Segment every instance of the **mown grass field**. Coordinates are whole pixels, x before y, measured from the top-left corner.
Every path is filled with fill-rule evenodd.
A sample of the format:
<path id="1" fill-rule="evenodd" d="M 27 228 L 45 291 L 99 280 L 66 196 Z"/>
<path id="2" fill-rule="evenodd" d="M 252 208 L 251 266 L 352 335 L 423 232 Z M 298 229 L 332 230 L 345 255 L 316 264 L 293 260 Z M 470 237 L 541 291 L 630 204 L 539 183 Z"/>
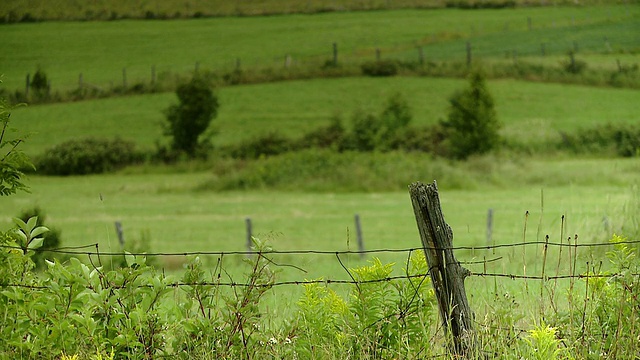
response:
<path id="1" fill-rule="evenodd" d="M 226 145 L 277 130 L 287 136 L 295 137 L 328 123 L 334 114 L 342 115 L 347 126 L 353 113 L 359 110 L 378 113 L 390 96 L 400 92 L 411 107 L 416 125 L 432 124 L 446 117 L 448 97 L 456 90 L 465 86 L 465 80 L 406 77 L 388 78 L 359 78 L 325 79 L 227 87 L 218 90 L 221 105 L 218 116 L 213 122 L 219 132 L 215 138 L 215 145 Z M 636 90 L 535 83 L 509 80 L 489 81 L 489 87 L 495 99 L 499 119 L 504 124 L 503 136 L 518 142 L 538 144 L 559 139 L 559 131 L 569 132 L 582 128 L 591 128 L 598 124 L 633 124 L 640 121 L 640 116 L 633 105 L 640 102 L 640 93 Z M 81 102 L 21 107 L 14 110 L 12 117 L 13 125 L 31 136 L 23 150 L 33 157 L 63 141 L 84 136 L 119 137 L 134 141 L 141 149 L 153 149 L 155 141 L 162 139 L 161 123 L 165 119 L 162 111 L 178 100 L 173 93 L 123 97 Z"/>
<path id="2" fill-rule="evenodd" d="M 242 68 L 284 67 L 285 54 L 291 56 L 293 66 L 319 67 L 332 56 L 332 43 L 338 43 L 340 61 L 344 63 L 374 60 L 377 48 L 383 56 L 418 61 L 417 47 L 422 45 L 426 60 L 465 61 L 465 41 L 471 41 L 474 53 L 484 60 L 499 59 L 516 50 L 521 54 L 537 54 L 544 41 L 549 55 L 565 54 L 577 44 L 584 55 L 617 52 L 639 46 L 634 35 L 640 27 L 638 21 L 639 7 L 632 5 L 609 5 L 593 7 L 524 8 L 474 11 L 454 9 L 327 13 L 308 15 L 301 14 L 263 17 L 231 17 L 172 21 L 50 22 L 2 26 L 0 30 L 5 46 L 10 49 L 0 59 L 0 64 L 7 89 L 23 89 L 26 75 L 40 67 L 47 72 L 54 90 L 68 90 L 77 87 L 79 74 L 83 74 L 83 82 L 105 88 L 122 84 L 122 70 L 126 67 L 128 83 L 149 82 L 153 65 L 159 79 L 193 71 L 198 62 L 200 70 L 227 71 L 234 69 L 239 58 Z"/>

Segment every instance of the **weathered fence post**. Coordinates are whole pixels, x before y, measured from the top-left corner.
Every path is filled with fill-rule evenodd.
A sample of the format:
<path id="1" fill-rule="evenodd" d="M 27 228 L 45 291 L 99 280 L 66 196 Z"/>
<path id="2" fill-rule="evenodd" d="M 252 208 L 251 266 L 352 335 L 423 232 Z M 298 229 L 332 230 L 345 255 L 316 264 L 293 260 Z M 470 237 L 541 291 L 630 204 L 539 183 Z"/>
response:
<path id="1" fill-rule="evenodd" d="M 248 217 L 245 219 L 246 231 L 246 247 L 249 254 L 252 253 L 252 248 L 253 244 L 252 237 L 252 224 L 251 219 L 252 218 Z"/>
<path id="2" fill-rule="evenodd" d="M 470 66 L 472 62 L 472 52 L 471 45 L 470 41 L 467 41 L 466 44 L 467 63 L 467 66 Z"/>
<path id="3" fill-rule="evenodd" d="M 358 250 L 361 258 L 365 257 L 364 256 L 364 243 L 361 226 L 360 218 L 359 214 L 355 214 L 354 219 L 355 223 L 357 240 L 358 246 Z"/>
<path id="4" fill-rule="evenodd" d="M 27 74 L 26 76 L 25 93 L 25 97 L 27 98 L 29 97 L 30 81 L 30 74 Z"/>
<path id="5" fill-rule="evenodd" d="M 122 224 L 120 221 L 116 221 L 115 224 L 116 231 L 121 248 L 125 249 L 124 248 L 125 242 L 124 236 L 124 232 L 123 229 Z"/>
<path id="6" fill-rule="evenodd" d="M 429 268 L 429 272 L 439 306 L 440 315 L 445 331 L 453 335 L 453 345 L 449 344 L 449 348 L 455 355 L 464 356 L 471 355 L 475 344 L 475 337 L 473 332 L 471 312 L 466 295 L 463 279 L 471 273 L 461 266 L 454 256 L 452 248 L 453 233 L 449 225 L 445 222 L 440 203 L 436 181 L 431 184 L 426 185 L 420 182 L 413 183 L 408 187 L 423 247 Z"/>
<path id="7" fill-rule="evenodd" d="M 338 45 L 335 41 L 333 44 L 333 65 L 336 66 L 337 66 L 338 62 Z"/>

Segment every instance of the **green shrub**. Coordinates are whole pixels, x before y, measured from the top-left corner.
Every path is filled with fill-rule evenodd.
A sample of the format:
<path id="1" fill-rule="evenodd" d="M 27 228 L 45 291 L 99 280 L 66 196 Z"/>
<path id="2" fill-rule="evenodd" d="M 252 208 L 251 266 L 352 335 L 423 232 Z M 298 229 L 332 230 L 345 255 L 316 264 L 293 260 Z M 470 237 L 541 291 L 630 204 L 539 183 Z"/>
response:
<path id="1" fill-rule="evenodd" d="M 572 74 L 582 74 L 587 67 L 587 62 L 575 58 L 575 54 L 572 50 L 569 53 L 569 60 L 562 62 L 562 67 L 565 72 Z"/>
<path id="2" fill-rule="evenodd" d="M 390 76 L 395 76 L 398 72 L 398 65 L 396 61 L 392 60 L 379 60 L 372 62 L 366 62 L 361 65 L 361 69 L 363 74 L 369 76 L 381 77 Z"/>
<path id="3" fill-rule="evenodd" d="M 179 104 L 173 105 L 166 109 L 165 113 L 166 117 L 166 122 L 164 125 L 164 134 L 171 137 L 171 148 L 175 151 L 186 153 L 191 158 L 196 157 L 200 149 L 207 148 L 210 144 L 209 140 L 213 133 L 206 133 L 212 119 L 216 117 L 219 105 L 217 96 L 214 94 L 208 81 L 201 77 L 195 76 L 189 82 L 179 85 L 176 90 L 176 94 L 179 100 Z"/>
<path id="4" fill-rule="evenodd" d="M 477 70 L 471 73 L 469 77 L 469 88 L 456 92 L 448 99 L 450 103 L 447 120 L 442 123 L 446 131 L 448 146 L 452 156 L 459 159 L 467 159 L 470 155 L 485 153 L 497 147 L 501 141 L 499 133 L 500 126 L 494 106 L 494 101 L 485 84 L 485 77 L 481 71 Z"/>
<path id="5" fill-rule="evenodd" d="M 271 156 L 281 154 L 292 150 L 296 147 L 295 142 L 283 136 L 277 132 L 269 132 L 269 133 L 246 140 L 236 145 L 232 145 L 225 148 L 221 151 L 224 153 L 235 158 L 244 159 L 256 159 L 265 156 Z"/>
<path id="6" fill-rule="evenodd" d="M 413 358 L 418 354 L 429 353 L 430 344 L 423 340 L 432 336 L 431 324 L 435 322 L 436 300 L 427 274 L 428 268 L 423 252 L 409 258 L 405 267 L 406 274 L 409 278 L 396 281 L 388 281 L 393 269 L 393 264 L 384 264 L 378 259 L 374 258 L 369 265 L 349 270 L 358 284 L 352 285 L 348 299 L 344 299 L 332 290 L 317 283 L 305 285 L 305 293 L 298 302 L 297 319 L 293 332 L 299 334 L 295 342 L 296 352 L 304 358 L 349 358 L 355 354 L 355 358 Z"/>
<path id="7" fill-rule="evenodd" d="M 302 136 L 296 147 L 300 149 L 309 148 L 329 148 L 337 150 L 341 148 L 346 136 L 346 130 L 342 124 L 342 120 L 339 116 L 335 116 L 329 125 L 311 131 Z"/>
<path id="8" fill-rule="evenodd" d="M 392 146 L 399 133 L 408 126 L 412 118 L 411 110 L 406 101 L 400 94 L 394 94 L 388 100 L 381 114 L 377 116 L 373 114 L 360 111 L 355 113 L 352 118 L 352 127 L 343 144 L 343 149 L 347 150 L 368 151 L 379 150 L 384 151 L 392 149 Z"/>
<path id="9" fill-rule="evenodd" d="M 35 99 L 42 101 L 48 99 L 50 94 L 50 83 L 46 74 L 42 69 L 38 69 L 32 78 L 30 84 L 30 88 Z"/>
<path id="10" fill-rule="evenodd" d="M 446 134 L 441 124 L 430 125 L 432 126 L 407 127 L 396 133 L 394 137 L 390 141 L 390 147 L 393 149 L 408 151 L 412 151 L 428 153 L 441 156 L 447 156 L 446 149 L 444 146 L 444 142 L 446 138 Z"/>
<path id="11" fill-rule="evenodd" d="M 640 126 L 634 125 L 619 125 L 608 124 L 597 126 L 593 128 L 580 130 L 573 134 L 561 132 L 562 141 L 559 147 L 578 153 L 604 154 L 611 153 L 624 157 L 631 157 L 640 155 Z"/>
<path id="12" fill-rule="evenodd" d="M 36 159 L 37 168 L 40 173 L 48 175 L 78 175 L 109 172 L 141 161 L 142 157 L 141 153 L 136 152 L 134 143 L 119 139 L 111 140 L 91 138 L 84 138 L 86 139 L 71 140 L 55 146 Z"/>

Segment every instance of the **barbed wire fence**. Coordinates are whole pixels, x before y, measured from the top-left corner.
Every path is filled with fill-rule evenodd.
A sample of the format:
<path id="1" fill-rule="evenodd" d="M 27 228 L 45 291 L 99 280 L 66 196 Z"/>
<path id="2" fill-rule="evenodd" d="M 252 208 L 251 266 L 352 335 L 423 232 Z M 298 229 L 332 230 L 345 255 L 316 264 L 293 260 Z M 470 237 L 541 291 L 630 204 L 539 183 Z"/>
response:
<path id="1" fill-rule="evenodd" d="M 328 255 L 335 256 L 337 262 L 342 263 L 341 256 L 358 255 L 372 255 L 389 253 L 398 254 L 405 254 L 408 260 L 413 254 L 423 252 L 425 248 L 416 247 L 414 248 L 399 248 L 360 250 L 340 250 L 336 251 L 320 250 L 279 250 L 257 251 L 213 251 L 159 252 L 140 252 L 126 253 L 134 256 L 153 257 L 170 257 L 215 256 L 222 258 L 232 256 L 242 256 L 246 257 L 255 256 L 264 257 L 282 255 Z M 456 246 L 448 248 L 426 248 L 428 250 L 444 250 L 482 252 L 494 252 L 494 250 L 542 246 L 546 248 L 559 248 L 574 249 L 573 257 L 578 257 L 577 253 L 580 249 L 611 248 L 617 245 L 640 246 L 640 240 L 626 240 L 615 242 L 577 243 L 572 244 L 542 241 L 536 241 L 478 246 Z M 296 286 L 308 284 L 354 284 L 384 282 L 428 276 L 430 273 L 410 275 L 397 275 L 374 280 L 359 281 L 348 279 L 297 280 L 276 282 L 265 284 L 251 284 L 239 282 L 209 282 L 187 283 L 178 282 L 168 285 L 174 287 L 197 285 L 241 287 L 252 286 L 266 286 L 271 287 L 291 285 Z M 623 275 L 619 273 L 593 274 L 588 268 L 583 272 L 579 272 L 574 268 L 571 273 L 549 275 L 545 274 L 537 275 L 506 272 L 470 271 L 468 277 L 491 278 L 504 278 L 514 280 L 540 280 L 544 281 L 568 279 L 611 278 Z M 42 250 L 38 249 L 33 251 L 73 256 L 74 257 L 86 256 L 90 262 L 95 264 L 93 260 L 103 257 L 122 257 L 125 252 L 100 252 L 98 243 L 79 246 L 69 246 Z M 503 260 L 505 256 L 498 256 L 490 259 L 458 261 L 460 265 L 485 265 Z M 279 263 L 269 258 L 268 262 L 277 267 L 290 267 L 306 272 L 302 267 L 293 264 Z M 0 248 L 10 250 L 23 250 L 20 246 L 0 245 Z M 2 286 L 33 288 L 27 284 L 2 284 Z M 349 274 L 350 270 L 345 267 L 345 274 Z M 632 273 L 633 277 L 640 274 Z M 47 287 L 38 286 L 39 289 Z"/>

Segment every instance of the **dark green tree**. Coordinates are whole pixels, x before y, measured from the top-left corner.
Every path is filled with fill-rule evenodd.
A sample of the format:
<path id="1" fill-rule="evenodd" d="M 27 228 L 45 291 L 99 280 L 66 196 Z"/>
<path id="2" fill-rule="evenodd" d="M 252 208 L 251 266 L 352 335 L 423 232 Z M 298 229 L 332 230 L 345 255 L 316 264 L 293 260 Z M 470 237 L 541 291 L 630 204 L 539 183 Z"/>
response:
<path id="1" fill-rule="evenodd" d="M 457 91 L 450 97 L 449 102 L 448 118 L 443 123 L 448 141 L 450 155 L 458 159 L 467 159 L 470 155 L 485 153 L 497 147 L 500 143 L 499 130 L 501 126 L 494 107 L 494 101 L 486 86 L 485 79 L 481 71 L 476 70 L 469 75 L 469 87 L 461 91 Z"/>
<path id="2" fill-rule="evenodd" d="M 208 82 L 203 79 L 195 76 L 192 80 L 187 83 L 179 85 L 176 91 L 180 103 L 171 106 L 165 110 L 166 119 L 165 128 L 165 134 L 172 137 L 171 148 L 177 152 L 183 152 L 188 156 L 192 158 L 197 156 L 209 144 L 210 136 L 206 136 L 206 132 L 209 127 L 211 120 L 217 116 L 217 112 L 219 105 L 217 97 Z"/>
<path id="3" fill-rule="evenodd" d="M 34 95 L 38 99 L 46 99 L 49 97 L 50 85 L 48 78 L 46 74 L 42 69 L 38 69 L 31 80 L 30 85 Z"/>

